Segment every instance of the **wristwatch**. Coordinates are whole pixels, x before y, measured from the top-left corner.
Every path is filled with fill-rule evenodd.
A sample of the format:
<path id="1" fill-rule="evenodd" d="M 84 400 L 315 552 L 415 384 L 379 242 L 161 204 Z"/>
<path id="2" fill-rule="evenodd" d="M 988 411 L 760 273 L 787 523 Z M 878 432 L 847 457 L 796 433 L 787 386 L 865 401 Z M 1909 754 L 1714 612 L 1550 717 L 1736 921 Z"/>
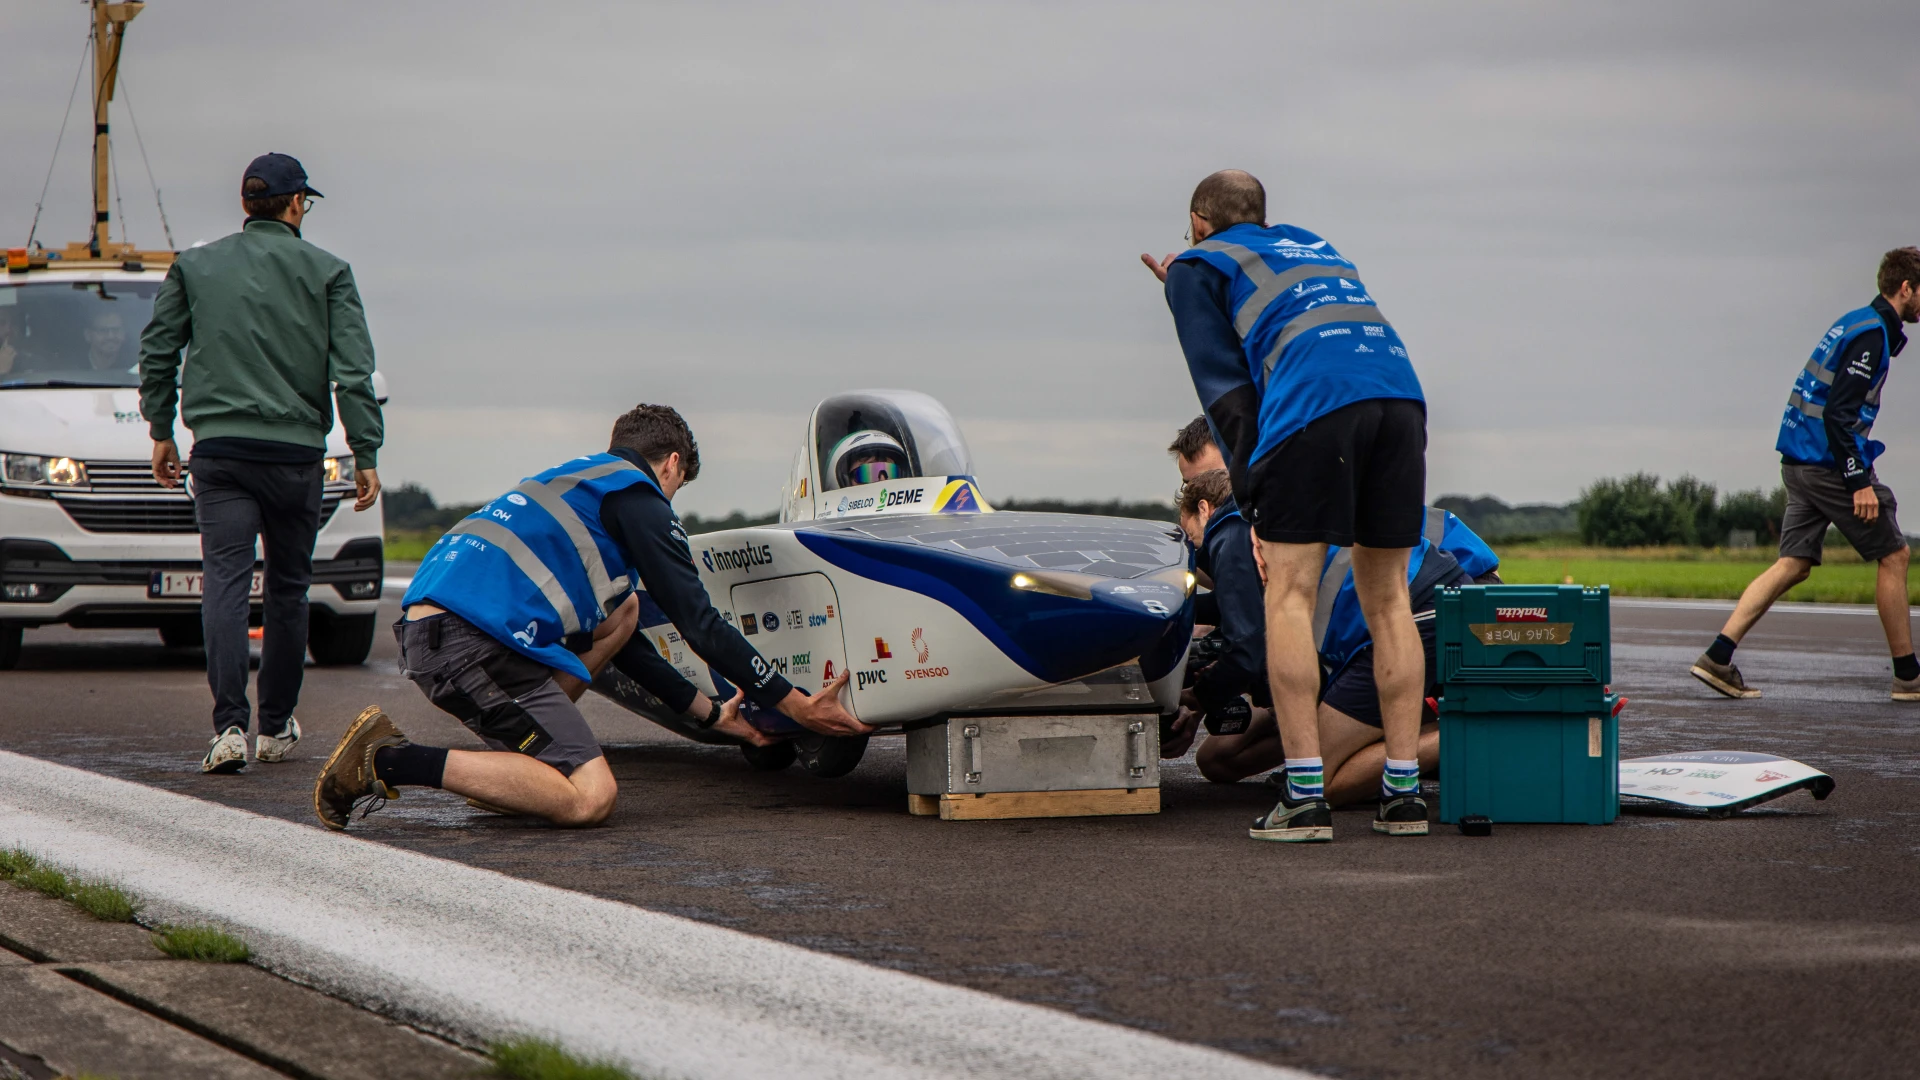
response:
<path id="1" fill-rule="evenodd" d="M 716 699 L 710 699 L 711 705 L 710 711 L 704 720 L 696 722 L 697 726 L 704 731 L 713 728 L 722 715 L 722 704 Z"/>

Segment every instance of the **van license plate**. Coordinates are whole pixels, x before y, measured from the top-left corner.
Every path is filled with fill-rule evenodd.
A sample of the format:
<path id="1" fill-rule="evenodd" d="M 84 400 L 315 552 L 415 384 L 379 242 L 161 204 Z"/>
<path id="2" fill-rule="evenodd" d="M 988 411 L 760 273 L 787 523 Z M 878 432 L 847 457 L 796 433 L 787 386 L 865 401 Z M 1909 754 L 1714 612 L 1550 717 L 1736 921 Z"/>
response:
<path id="1" fill-rule="evenodd" d="M 148 591 L 150 598 L 202 598 L 204 585 L 204 573 L 197 571 L 152 571 Z M 252 573 L 249 596 L 255 599 L 262 598 L 264 590 L 264 571 L 257 570 Z"/>

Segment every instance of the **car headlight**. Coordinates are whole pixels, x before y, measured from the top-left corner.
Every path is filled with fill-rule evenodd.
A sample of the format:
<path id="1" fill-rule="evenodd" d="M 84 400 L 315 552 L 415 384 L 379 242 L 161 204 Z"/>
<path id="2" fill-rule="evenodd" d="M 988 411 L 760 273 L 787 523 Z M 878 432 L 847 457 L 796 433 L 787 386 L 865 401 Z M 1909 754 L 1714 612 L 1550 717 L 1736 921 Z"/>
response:
<path id="1" fill-rule="evenodd" d="M 343 479 L 351 480 L 355 473 L 355 465 L 354 458 L 350 455 L 345 455 L 338 457 L 328 457 L 323 460 L 324 480 L 329 483 L 339 482 Z"/>
<path id="2" fill-rule="evenodd" d="M 1093 585 L 1103 579 L 1088 575 L 1059 571 L 1043 571 L 1038 570 L 1014 574 L 1010 582 L 1013 588 L 1077 599 L 1091 599 Z"/>
<path id="3" fill-rule="evenodd" d="M 0 454 L 0 477 L 7 485 L 77 487 L 87 484 L 87 475 L 84 463 L 68 457 L 46 457 L 38 455 L 12 454 Z"/>

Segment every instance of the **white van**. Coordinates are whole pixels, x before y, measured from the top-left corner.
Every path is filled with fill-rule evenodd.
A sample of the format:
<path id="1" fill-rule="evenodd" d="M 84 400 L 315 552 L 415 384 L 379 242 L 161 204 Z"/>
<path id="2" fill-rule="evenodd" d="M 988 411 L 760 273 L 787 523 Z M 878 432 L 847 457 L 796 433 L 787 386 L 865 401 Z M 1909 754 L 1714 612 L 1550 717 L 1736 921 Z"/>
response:
<path id="1" fill-rule="evenodd" d="M 0 285 L 0 670 L 16 665 L 25 628 L 59 624 L 80 628 L 154 628 L 168 647 L 200 646 L 200 547 L 192 504 L 182 488 L 163 489 L 151 475 L 149 430 L 138 409 L 139 340 L 167 267 L 157 259 L 65 259 L 14 249 Z M 371 649 L 383 577 L 383 519 L 380 507 L 353 512 L 353 461 L 337 419 L 328 437 L 324 493 L 310 595 L 310 654 L 318 664 L 360 664 Z M 191 435 L 180 425 L 177 436 L 183 460 L 189 455 Z M 384 379 L 375 375 L 376 395 L 385 401 Z M 253 622 L 260 620 L 257 573 Z"/>

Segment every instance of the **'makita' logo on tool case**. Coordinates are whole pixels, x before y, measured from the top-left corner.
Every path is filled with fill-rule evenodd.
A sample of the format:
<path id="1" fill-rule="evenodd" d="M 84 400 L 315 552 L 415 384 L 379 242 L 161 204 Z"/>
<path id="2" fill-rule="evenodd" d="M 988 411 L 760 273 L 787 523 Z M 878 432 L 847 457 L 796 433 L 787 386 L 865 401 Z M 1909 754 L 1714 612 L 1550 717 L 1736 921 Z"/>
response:
<path id="1" fill-rule="evenodd" d="M 1496 622 L 1547 622 L 1549 617 L 1546 607 L 1495 607 Z"/>

